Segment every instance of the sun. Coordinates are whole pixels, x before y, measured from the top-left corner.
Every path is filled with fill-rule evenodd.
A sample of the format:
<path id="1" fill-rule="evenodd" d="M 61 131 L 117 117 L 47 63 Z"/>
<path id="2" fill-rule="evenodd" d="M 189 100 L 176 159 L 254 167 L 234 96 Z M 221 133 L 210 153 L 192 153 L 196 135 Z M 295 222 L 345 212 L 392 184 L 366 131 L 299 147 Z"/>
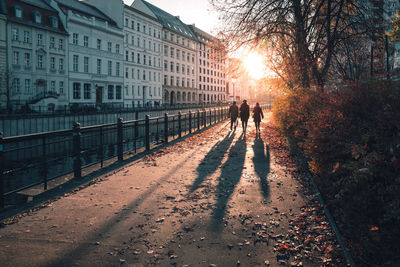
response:
<path id="1" fill-rule="evenodd" d="M 258 80 L 266 76 L 267 69 L 266 68 L 265 64 L 263 63 L 263 59 L 261 55 L 255 51 L 251 51 L 244 56 L 243 61 L 245 67 L 249 75 L 253 78 Z"/>

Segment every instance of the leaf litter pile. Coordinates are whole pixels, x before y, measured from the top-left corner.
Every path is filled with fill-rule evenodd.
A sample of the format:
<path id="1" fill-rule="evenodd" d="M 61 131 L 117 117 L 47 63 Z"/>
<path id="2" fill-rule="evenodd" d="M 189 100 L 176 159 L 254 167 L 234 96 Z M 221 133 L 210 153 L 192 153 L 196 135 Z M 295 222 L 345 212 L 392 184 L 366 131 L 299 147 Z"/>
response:
<path id="1" fill-rule="evenodd" d="M 301 184 L 300 188 L 301 192 L 308 200 L 307 204 L 300 207 L 301 213 L 289 221 L 289 228 L 286 235 L 279 234 L 271 237 L 274 242 L 274 250 L 276 254 L 277 261 L 281 264 L 285 264 L 289 261 L 291 266 L 303 266 L 303 259 L 317 259 L 321 264 L 321 266 L 346 266 L 346 261 L 340 247 L 325 215 L 322 207 L 314 191 L 313 192 L 311 183 L 307 177 L 306 171 L 297 167 L 291 155 L 286 141 L 272 125 L 265 125 L 262 135 L 264 140 L 268 140 L 269 147 L 274 156 L 276 163 L 285 166 L 289 174 L 297 180 Z"/>

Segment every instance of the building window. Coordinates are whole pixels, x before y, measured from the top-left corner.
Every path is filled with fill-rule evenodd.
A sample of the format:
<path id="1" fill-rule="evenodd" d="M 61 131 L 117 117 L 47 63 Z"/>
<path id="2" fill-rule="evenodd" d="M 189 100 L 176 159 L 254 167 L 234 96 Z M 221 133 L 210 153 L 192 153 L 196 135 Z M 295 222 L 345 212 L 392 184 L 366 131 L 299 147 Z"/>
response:
<path id="1" fill-rule="evenodd" d="M 134 79 L 135 79 L 134 74 L 134 70 L 132 67 L 131 72 L 131 78 Z"/>
<path id="2" fill-rule="evenodd" d="M 78 63 L 79 59 L 78 55 L 73 55 L 73 70 L 74 72 L 78 72 Z"/>
<path id="3" fill-rule="evenodd" d="M 50 62 L 50 68 L 51 70 L 55 70 L 55 57 L 51 57 Z"/>
<path id="4" fill-rule="evenodd" d="M 143 64 L 146 65 L 146 55 L 143 55 Z"/>
<path id="5" fill-rule="evenodd" d="M 131 29 L 134 29 L 134 21 L 132 19 L 131 24 Z"/>
<path id="6" fill-rule="evenodd" d="M 24 31 L 24 42 L 26 43 L 30 43 L 30 32 L 28 31 Z"/>
<path id="7" fill-rule="evenodd" d="M 78 34 L 77 33 L 73 33 L 73 43 L 74 45 L 78 45 Z"/>
<path id="8" fill-rule="evenodd" d="M 174 63 L 172 62 L 170 62 L 170 72 L 174 72 Z"/>
<path id="9" fill-rule="evenodd" d="M 137 31 L 140 32 L 140 23 L 137 23 Z"/>
<path id="10" fill-rule="evenodd" d="M 64 49 L 64 43 L 63 39 L 59 39 L 59 49 L 62 50 Z"/>
<path id="11" fill-rule="evenodd" d="M 54 16 L 51 16 L 50 18 L 51 26 L 54 28 L 58 28 L 58 18 Z"/>
<path id="12" fill-rule="evenodd" d="M 31 84 L 30 79 L 25 79 L 25 94 L 30 94 L 30 90 Z"/>
<path id="13" fill-rule="evenodd" d="M 80 99 L 81 97 L 81 84 L 79 83 L 73 83 L 73 99 Z"/>
<path id="14" fill-rule="evenodd" d="M 119 54 L 120 52 L 120 45 L 118 44 L 116 44 L 115 49 L 116 50 L 115 53 Z"/>
<path id="15" fill-rule="evenodd" d="M 37 33 L 37 44 L 38 46 L 42 46 L 43 44 L 43 35 L 39 33 L 38 35 Z"/>
<path id="16" fill-rule="evenodd" d="M 19 65 L 19 53 L 18 51 L 14 51 L 13 54 L 13 64 L 15 65 Z"/>
<path id="17" fill-rule="evenodd" d="M 108 75 L 111 76 L 112 76 L 112 61 L 108 61 Z"/>
<path id="18" fill-rule="evenodd" d="M 140 70 L 138 68 L 137 73 L 137 79 L 140 80 Z"/>
<path id="19" fill-rule="evenodd" d="M 12 31 L 12 40 L 17 41 L 19 40 L 19 29 L 17 28 L 13 28 Z"/>
<path id="20" fill-rule="evenodd" d="M 121 90 L 122 92 L 122 87 L 118 85 L 116 87 L 116 99 L 122 99 L 122 93 Z"/>
<path id="21" fill-rule="evenodd" d="M 128 27 L 129 23 L 129 22 L 128 18 L 125 18 L 125 27 Z"/>
<path id="22" fill-rule="evenodd" d="M 120 75 L 120 63 L 118 62 L 116 62 L 116 76 L 119 77 Z"/>
<path id="23" fill-rule="evenodd" d="M 112 43 L 110 42 L 107 43 L 107 48 L 108 52 L 112 52 Z"/>
<path id="24" fill-rule="evenodd" d="M 84 72 L 87 73 L 89 72 L 89 57 L 84 57 Z"/>
<path id="25" fill-rule="evenodd" d="M 89 84 L 85 83 L 84 86 L 84 99 L 90 99 L 91 97 L 91 84 Z"/>
<path id="26" fill-rule="evenodd" d="M 133 84 L 132 87 L 131 92 L 133 96 L 135 91 L 135 86 Z"/>
<path id="27" fill-rule="evenodd" d="M 129 78 L 129 70 L 127 67 L 125 70 L 125 78 Z"/>
<path id="28" fill-rule="evenodd" d="M 176 65 L 176 72 L 179 73 L 180 71 L 180 67 L 178 62 Z"/>
<path id="29" fill-rule="evenodd" d="M 38 55 L 37 58 L 37 68 L 42 69 L 43 67 L 43 55 Z"/>
<path id="30" fill-rule="evenodd" d="M 167 75 L 164 75 L 164 85 L 167 85 L 168 77 Z"/>
<path id="31" fill-rule="evenodd" d="M 84 44 L 83 42 L 84 46 L 84 47 L 88 47 L 89 37 L 88 36 L 84 36 Z"/>
<path id="32" fill-rule="evenodd" d="M 50 37 L 50 48 L 55 48 L 55 38 L 54 37 Z"/>
<path id="33" fill-rule="evenodd" d="M 141 54 L 137 53 L 137 62 L 139 65 L 141 61 L 140 60 L 140 55 Z"/>
<path id="34" fill-rule="evenodd" d="M 128 61 L 129 61 L 129 51 L 126 50 L 125 53 L 125 60 Z"/>
<path id="35" fill-rule="evenodd" d="M 27 67 L 30 67 L 31 63 L 30 65 L 30 53 L 25 53 L 24 59 L 25 63 L 26 68 Z"/>
<path id="36" fill-rule="evenodd" d="M 59 91 L 60 95 L 64 95 L 64 83 L 65 82 L 61 81 L 59 83 Z"/>
<path id="37" fill-rule="evenodd" d="M 101 50 L 101 43 L 102 43 L 101 39 L 97 39 L 97 49 L 100 50 Z"/>
<path id="38" fill-rule="evenodd" d="M 21 7 L 19 6 L 15 6 L 15 17 L 19 18 L 21 19 L 23 15 L 23 12 Z"/>
<path id="39" fill-rule="evenodd" d="M 167 71 L 168 69 L 168 61 L 164 60 L 164 71 Z"/>
<path id="40" fill-rule="evenodd" d="M 166 45 L 164 45 L 164 56 L 168 56 L 168 46 Z"/>
<path id="41" fill-rule="evenodd" d="M 19 93 L 20 91 L 20 79 L 18 78 L 14 78 L 14 85 L 13 83 L 14 87 L 14 93 Z"/>
<path id="42" fill-rule="evenodd" d="M 146 78 L 146 72 L 147 71 L 143 70 L 143 79 L 145 82 Z"/>
<path id="43" fill-rule="evenodd" d="M 97 74 L 101 74 L 102 72 L 101 66 L 102 64 L 102 60 L 101 59 L 97 59 Z"/>
<path id="44" fill-rule="evenodd" d="M 134 61 L 134 52 L 131 52 L 131 59 L 133 63 Z"/>
<path id="45" fill-rule="evenodd" d="M 114 99 L 114 89 L 113 85 L 109 85 L 108 88 L 108 99 Z"/>
<path id="46" fill-rule="evenodd" d="M 174 58 L 174 48 L 171 47 L 170 50 L 170 57 L 173 58 Z"/>
<path id="47" fill-rule="evenodd" d="M 35 13 L 34 11 L 34 22 L 40 24 L 42 23 L 42 17 L 40 12 L 36 11 Z"/>
<path id="48" fill-rule="evenodd" d="M 59 60 L 59 71 L 63 71 L 64 69 L 64 60 L 65 59 L 61 58 Z"/>
<path id="49" fill-rule="evenodd" d="M 50 91 L 53 92 L 55 92 L 56 84 L 56 82 L 55 81 L 51 81 Z"/>

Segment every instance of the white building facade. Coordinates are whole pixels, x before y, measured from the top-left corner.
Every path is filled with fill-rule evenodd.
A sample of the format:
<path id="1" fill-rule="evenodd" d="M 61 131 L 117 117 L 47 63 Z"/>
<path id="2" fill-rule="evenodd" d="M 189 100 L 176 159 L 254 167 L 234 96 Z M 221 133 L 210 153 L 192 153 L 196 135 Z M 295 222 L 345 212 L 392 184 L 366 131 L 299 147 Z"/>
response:
<path id="1" fill-rule="evenodd" d="M 162 26 L 161 41 L 162 39 L 161 50 L 161 57 L 163 97 L 164 103 L 169 105 L 180 104 L 188 104 L 197 103 L 197 81 L 196 64 L 197 60 L 196 45 L 197 40 L 195 35 L 188 26 L 182 22 L 179 18 L 174 16 L 143 0 L 134 0 L 132 6 L 151 16 L 156 18 Z"/>
<path id="2" fill-rule="evenodd" d="M 45 1 L 6 0 L 8 21 L 7 26 L 7 34 L 8 38 L 7 43 L 7 73 L 8 87 L 6 88 L 8 96 L 8 104 L 12 109 L 31 108 L 38 109 L 38 107 L 48 110 L 61 109 L 65 107 L 68 103 L 67 85 L 68 81 L 67 60 L 67 33 L 59 18 L 57 10 L 53 8 Z"/>
<path id="3" fill-rule="evenodd" d="M 68 67 L 69 71 L 69 79 L 68 92 L 71 105 L 80 106 L 90 106 L 100 108 L 106 108 L 110 106 L 121 106 L 124 104 L 123 95 L 124 75 L 123 48 L 123 31 L 114 21 L 95 7 L 76 0 L 57 0 L 58 5 L 64 14 L 68 25 L 69 41 L 69 49 L 68 53 L 69 61 Z"/>
<path id="4" fill-rule="evenodd" d="M 198 40 L 197 45 L 197 53 L 198 59 L 197 63 L 198 83 L 198 89 L 199 103 L 218 103 L 225 102 L 227 94 L 226 90 L 225 71 L 225 64 L 226 52 L 224 47 L 220 40 L 213 36 L 192 25 L 190 27 L 196 35 Z"/>
<path id="5" fill-rule="evenodd" d="M 154 106 L 158 106 L 163 103 L 162 82 L 161 53 L 161 37 L 162 25 L 158 22 L 156 17 L 144 12 L 132 6 L 125 6 L 124 11 L 124 64 L 124 103 L 126 107 Z"/>

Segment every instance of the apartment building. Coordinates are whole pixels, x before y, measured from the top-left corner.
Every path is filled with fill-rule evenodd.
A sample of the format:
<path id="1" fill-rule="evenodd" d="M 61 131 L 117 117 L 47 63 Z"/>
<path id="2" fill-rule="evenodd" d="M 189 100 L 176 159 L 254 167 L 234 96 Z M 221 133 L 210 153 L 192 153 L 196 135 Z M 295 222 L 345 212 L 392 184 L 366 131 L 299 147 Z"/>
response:
<path id="1" fill-rule="evenodd" d="M 118 26 L 116 22 L 94 6 L 90 5 L 86 2 L 75 0 L 56 0 L 57 3 L 68 25 L 67 30 L 69 34 L 68 42 L 69 46 L 68 54 L 69 62 L 68 66 L 69 72 L 69 104 L 79 106 L 95 106 L 99 108 L 110 106 L 120 106 L 124 105 L 123 94 L 124 79 L 123 42 L 124 35 L 121 27 Z"/>
<path id="2" fill-rule="evenodd" d="M 50 110 L 56 109 L 59 106 L 63 106 L 68 103 L 67 84 L 68 80 L 67 61 L 67 33 L 64 26 L 61 22 L 57 11 L 48 4 L 48 2 L 40 0 L 5 0 L 7 16 L 7 71 L 6 78 L 9 84 L 6 88 L 7 100 L 7 104 L 10 108 L 19 109 L 28 106 L 32 107 L 36 105 L 45 107 Z"/>
<path id="3" fill-rule="evenodd" d="M 212 103 L 225 102 L 227 94 L 226 90 L 225 71 L 225 63 L 226 53 L 225 48 L 219 39 L 201 30 L 194 25 L 190 25 L 191 30 L 195 33 L 198 40 L 196 44 L 197 55 L 198 61 L 197 60 L 198 94 L 200 103 Z"/>
<path id="4" fill-rule="evenodd" d="M 125 36 L 124 41 L 124 61 L 125 65 L 124 88 L 124 100 L 125 106 L 157 106 L 163 104 L 162 81 L 161 54 L 161 37 L 162 25 L 158 21 L 156 17 L 137 8 L 125 5 L 124 10 L 124 32 Z"/>
<path id="5" fill-rule="evenodd" d="M 135 0 L 131 6 L 150 16 L 155 17 L 161 23 L 162 27 L 161 37 L 162 43 L 161 51 L 162 55 L 162 79 L 164 99 L 164 103 L 169 104 L 186 104 L 197 103 L 198 99 L 197 92 L 197 72 L 196 64 L 197 60 L 196 45 L 197 39 L 195 35 L 191 30 L 188 25 L 184 24 L 180 19 L 143 0 Z"/>
<path id="6" fill-rule="evenodd" d="M 6 51 L 7 51 L 6 27 L 7 16 L 5 15 L 7 14 L 6 9 L 5 0 L 0 0 L 0 111 L 1 111 L 7 108 L 7 81 L 6 77 L 7 69 L 7 63 L 6 59 L 7 55 Z"/>

